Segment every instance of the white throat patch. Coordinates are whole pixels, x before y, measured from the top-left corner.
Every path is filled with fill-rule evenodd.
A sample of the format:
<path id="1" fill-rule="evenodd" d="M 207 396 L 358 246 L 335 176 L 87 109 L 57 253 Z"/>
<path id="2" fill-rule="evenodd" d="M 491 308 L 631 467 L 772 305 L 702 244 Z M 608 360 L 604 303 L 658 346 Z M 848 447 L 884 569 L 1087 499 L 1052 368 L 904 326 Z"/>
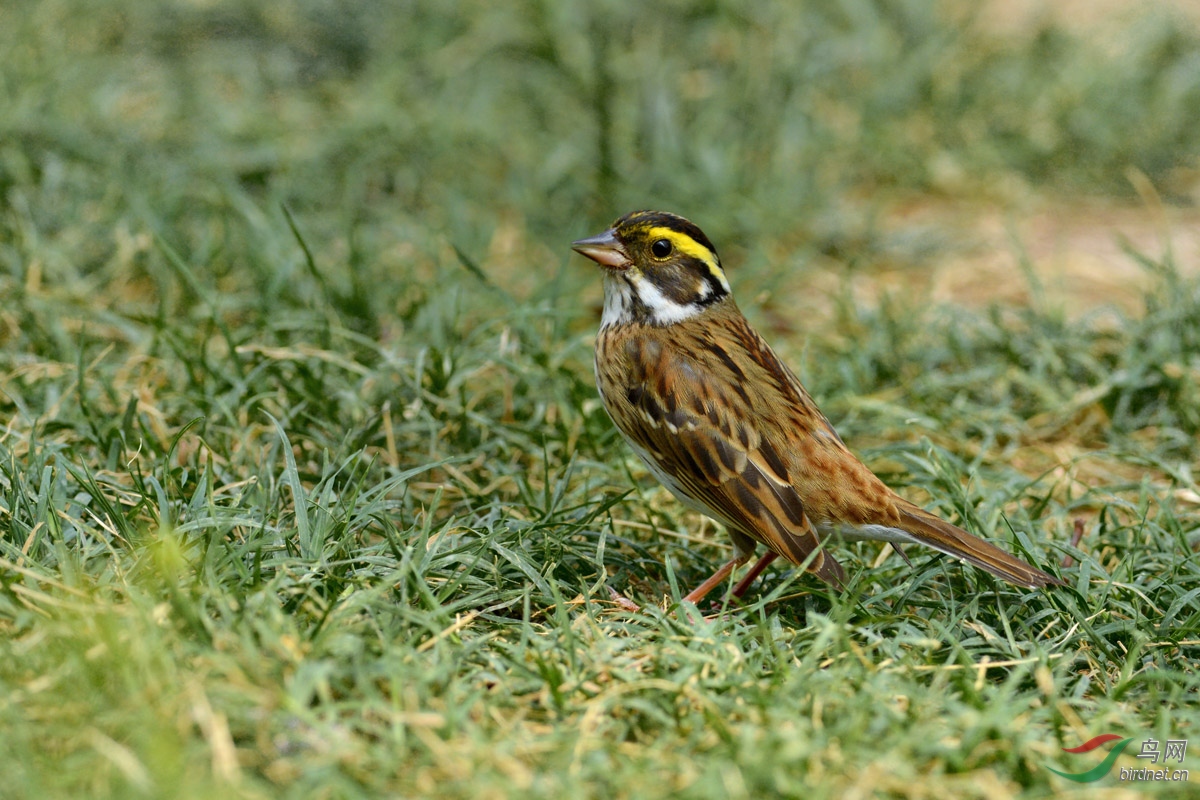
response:
<path id="1" fill-rule="evenodd" d="M 603 283 L 605 298 L 601 324 L 602 328 L 635 321 L 634 306 L 638 299 L 650 313 L 649 323 L 656 326 L 667 326 L 687 319 L 703 312 L 704 306 L 700 304 L 679 304 L 666 297 L 654 284 L 639 273 L 632 270 L 617 274 L 605 274 Z"/>

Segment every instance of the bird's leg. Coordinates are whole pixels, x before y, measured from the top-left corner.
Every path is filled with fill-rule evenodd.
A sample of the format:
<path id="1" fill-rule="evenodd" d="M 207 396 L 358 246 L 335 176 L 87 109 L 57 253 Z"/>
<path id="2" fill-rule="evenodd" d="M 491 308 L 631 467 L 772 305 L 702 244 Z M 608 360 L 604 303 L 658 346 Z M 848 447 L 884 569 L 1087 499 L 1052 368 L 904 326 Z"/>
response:
<path id="1" fill-rule="evenodd" d="M 775 552 L 768 549 L 751 568 L 748 572 L 735 586 L 732 591 L 733 596 L 740 599 L 749 588 L 754 581 L 779 555 Z"/>
<path id="2" fill-rule="evenodd" d="M 749 560 L 750 554 L 736 556 L 721 566 L 713 575 L 684 597 L 683 600 L 694 604 L 698 602 L 725 580 L 734 569 Z"/>

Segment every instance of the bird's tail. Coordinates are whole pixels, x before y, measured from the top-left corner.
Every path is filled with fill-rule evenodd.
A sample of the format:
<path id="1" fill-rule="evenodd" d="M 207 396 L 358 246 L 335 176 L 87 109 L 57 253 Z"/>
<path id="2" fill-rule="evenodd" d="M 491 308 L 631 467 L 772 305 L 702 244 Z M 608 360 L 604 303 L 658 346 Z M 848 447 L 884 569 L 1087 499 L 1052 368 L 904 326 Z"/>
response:
<path id="1" fill-rule="evenodd" d="M 1013 584 L 1029 588 L 1041 588 L 1051 585 L 1068 585 L 1059 579 L 1030 565 L 989 543 L 913 505 L 905 503 L 899 509 L 902 522 L 901 527 L 918 542 L 939 551 L 961 559 Z"/>

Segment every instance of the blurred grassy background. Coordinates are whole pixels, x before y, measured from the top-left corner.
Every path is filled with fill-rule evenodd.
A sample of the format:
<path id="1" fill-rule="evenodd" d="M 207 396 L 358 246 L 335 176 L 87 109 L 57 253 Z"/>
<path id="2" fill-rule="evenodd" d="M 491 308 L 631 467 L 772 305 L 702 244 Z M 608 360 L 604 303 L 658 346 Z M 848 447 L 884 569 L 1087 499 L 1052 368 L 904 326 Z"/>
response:
<path id="1" fill-rule="evenodd" d="M 1127 172 L 1139 169 L 1169 201 L 1194 201 L 1200 124 L 1200 76 L 1195 25 L 1165 11 L 1127 12 L 1078 36 L 1049 18 L 1000 33 L 976 3 L 805 2 L 743 9 L 735 4 L 511 3 L 279 2 L 76 3 L 54 0 L 5 4 L 4 184 L 50 193 L 29 210 L 79 218 L 62 194 L 98 207 L 97 225 L 168 230 L 187 251 L 214 247 L 211 220 L 244 216 L 243 203 L 272 215 L 281 201 L 301 215 L 337 207 L 342 218 L 316 214 L 313 247 L 357 235 L 374 256 L 416 228 L 479 250 L 506 221 L 552 247 L 632 206 L 670 206 L 697 216 L 716 241 L 745 243 L 747 237 L 802 238 L 814 247 L 855 256 L 855 224 L 881 205 L 915 193 L 1006 200 L 1033 188 L 1067 198 L 1090 194 L 1135 200 Z M 73 262 L 101 260 L 116 247 L 111 236 L 87 236 L 93 251 L 63 253 Z M 385 274 L 399 265 L 377 260 L 359 266 Z M 240 254 L 228 245 L 222 263 Z"/>
<path id="2" fill-rule="evenodd" d="M 1156 238 L 1173 219 L 1194 220 L 1200 184 L 1200 33 L 1191 10 L 1116 4 L 1024 11 L 1016 23 L 1002 4 L 830 0 L 790 3 L 461 2 L 12 0 L 0 5 L 0 712 L 9 754 L 0 796 L 561 795 L 730 797 L 769 794 L 1001 797 L 1062 787 L 1044 768 L 1087 769 L 1060 752 L 1101 731 L 1182 739 L 1197 728 L 1200 575 L 1196 565 L 1200 312 L 1195 263 L 1164 246 L 1113 248 L 1130 270 L 1106 285 L 1077 309 L 1058 298 L 1018 220 L 1031 212 L 1108 240 L 1111 220 L 1145 212 Z M 614 435 L 590 381 L 599 281 L 566 245 L 632 208 L 653 206 L 689 215 L 719 244 L 743 307 L 796 366 L 853 447 L 907 494 L 1048 566 L 1071 556 L 1070 593 L 1031 596 L 921 553 L 912 569 L 862 544 L 848 549 L 856 583 L 844 598 L 772 570 L 749 608 L 708 622 L 683 612 L 619 615 L 592 602 L 608 580 L 651 604 L 710 571 L 723 555 L 720 535 L 657 489 Z M 969 295 L 965 307 L 934 307 L 929 299 Z M 1087 524 L 1083 543 L 1068 544 L 1076 518 Z"/>

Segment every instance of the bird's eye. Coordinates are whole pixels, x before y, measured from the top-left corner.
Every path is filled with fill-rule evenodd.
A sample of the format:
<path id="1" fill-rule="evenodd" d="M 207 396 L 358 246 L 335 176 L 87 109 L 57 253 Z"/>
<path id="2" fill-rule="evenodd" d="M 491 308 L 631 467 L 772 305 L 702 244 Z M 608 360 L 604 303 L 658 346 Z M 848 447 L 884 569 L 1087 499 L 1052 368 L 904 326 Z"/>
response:
<path id="1" fill-rule="evenodd" d="M 672 251 L 672 246 L 670 241 L 666 239 L 658 239 L 651 246 L 651 251 L 654 257 L 661 259 L 669 256 Z"/>

